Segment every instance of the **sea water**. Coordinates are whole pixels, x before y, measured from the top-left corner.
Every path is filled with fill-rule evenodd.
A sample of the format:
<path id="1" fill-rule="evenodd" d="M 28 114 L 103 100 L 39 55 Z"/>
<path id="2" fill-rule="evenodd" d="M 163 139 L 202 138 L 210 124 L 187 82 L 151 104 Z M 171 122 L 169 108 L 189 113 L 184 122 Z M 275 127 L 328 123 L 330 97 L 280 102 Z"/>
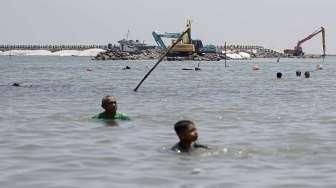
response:
<path id="1" fill-rule="evenodd" d="M 194 68 L 199 62 L 162 62 L 151 74 L 142 85 L 137 92 L 132 91 L 156 61 L 95 61 L 82 57 L 29 57 L 1 56 L 0 64 L 0 187 L 21 187 L 25 188 L 48 187 L 215 187 L 336 187 L 336 181 L 336 106 L 336 91 L 335 82 L 336 58 L 328 57 L 324 62 L 320 59 L 282 59 L 277 64 L 276 59 L 263 59 L 228 61 L 229 67 L 225 67 L 224 62 L 200 62 L 201 71 L 181 70 L 185 68 Z M 211 150 L 179 155 L 169 150 L 178 141 L 173 129 L 173 124 L 182 119 L 190 119 L 195 121 L 199 134 L 199 142 L 211 146 Z M 106 95 L 113 95 L 117 97 L 119 111 L 127 113 L 131 117 L 131 121 L 119 121 L 112 125 L 108 123 L 90 119 L 102 110 L 100 106 L 101 98 Z M 310 71 L 311 78 L 303 78 L 304 71 Z M 283 78 L 276 79 L 276 72 L 282 72 Z M 316 70 L 316 64 L 321 64 L 324 70 Z M 296 77 L 296 70 L 302 71 L 302 77 Z M 15 82 L 19 83 L 22 87 L 9 86 Z M 256 63 L 261 70 L 251 69 Z M 123 70 L 128 65 L 131 69 Z"/>

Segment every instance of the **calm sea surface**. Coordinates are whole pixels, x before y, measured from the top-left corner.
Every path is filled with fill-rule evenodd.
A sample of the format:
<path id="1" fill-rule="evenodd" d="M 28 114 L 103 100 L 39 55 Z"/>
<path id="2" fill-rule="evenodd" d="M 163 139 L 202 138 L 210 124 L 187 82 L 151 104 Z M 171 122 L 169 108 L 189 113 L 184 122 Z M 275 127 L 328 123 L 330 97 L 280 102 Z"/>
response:
<path id="1" fill-rule="evenodd" d="M 147 79 L 137 92 L 132 91 L 156 61 L 92 61 L 88 58 L 74 57 L 12 57 L 2 56 L 0 62 L 0 188 L 19 187 L 25 188 L 48 187 L 58 188 L 105 187 L 250 187 L 294 187 L 336 187 L 336 58 L 330 57 L 323 62 L 319 59 L 281 59 L 279 64 L 275 59 L 261 59 L 238 61 L 228 61 L 229 67 L 225 68 L 224 62 L 200 62 L 201 71 L 185 71 L 180 69 L 197 67 L 197 62 L 162 62 Z M 173 129 L 173 124 L 182 119 L 190 119 L 195 121 L 199 131 L 199 142 L 214 148 L 207 152 L 199 151 L 188 154 L 177 154 L 170 151 L 170 147 L 178 141 Z M 92 120 L 91 117 L 102 111 L 100 106 L 101 98 L 108 94 L 117 96 L 119 111 L 127 113 L 131 117 L 132 121 L 119 121 L 116 127 L 103 122 Z M 295 70 L 312 71 L 309 79 L 296 77 Z M 25 87 L 17 87 L 7 86 L 17 81 Z M 276 79 L 276 72 L 283 72 L 283 79 Z M 256 71 L 252 70 L 253 64 L 259 64 L 260 70 Z M 323 70 L 315 71 L 316 64 L 322 64 Z M 128 65 L 131 70 L 121 70 Z"/>

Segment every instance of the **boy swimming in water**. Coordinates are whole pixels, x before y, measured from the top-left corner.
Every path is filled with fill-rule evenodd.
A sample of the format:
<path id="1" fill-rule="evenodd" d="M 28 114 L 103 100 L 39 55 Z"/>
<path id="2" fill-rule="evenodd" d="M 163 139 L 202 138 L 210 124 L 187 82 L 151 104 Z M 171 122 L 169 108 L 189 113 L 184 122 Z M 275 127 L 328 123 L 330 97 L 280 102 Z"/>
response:
<path id="1" fill-rule="evenodd" d="M 182 120 L 178 122 L 174 125 L 174 127 L 175 131 L 180 141 L 172 147 L 172 150 L 178 152 L 178 153 L 183 152 L 188 152 L 194 149 L 195 148 L 201 148 L 208 149 L 208 147 L 204 145 L 202 145 L 195 143 L 198 137 L 197 129 L 196 128 L 194 122 L 193 122 L 189 120 Z"/>
<path id="2" fill-rule="evenodd" d="M 108 96 L 103 97 L 101 106 L 105 111 L 93 117 L 93 118 L 100 119 L 113 119 L 126 120 L 130 120 L 130 118 L 124 113 L 117 112 L 117 102 L 115 97 L 114 96 L 106 95 Z"/>

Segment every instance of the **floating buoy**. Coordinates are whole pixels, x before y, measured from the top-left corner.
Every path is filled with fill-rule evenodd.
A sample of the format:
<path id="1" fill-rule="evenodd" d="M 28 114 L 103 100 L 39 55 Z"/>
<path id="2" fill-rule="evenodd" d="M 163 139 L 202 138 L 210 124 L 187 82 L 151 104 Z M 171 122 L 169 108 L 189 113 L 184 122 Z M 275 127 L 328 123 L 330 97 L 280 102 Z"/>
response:
<path id="1" fill-rule="evenodd" d="M 317 70 L 322 70 L 323 69 L 322 66 L 323 65 L 317 64 L 316 67 Z"/>
<path id="2" fill-rule="evenodd" d="M 259 70 L 260 68 L 259 69 L 258 65 L 253 65 L 252 68 L 254 70 Z"/>

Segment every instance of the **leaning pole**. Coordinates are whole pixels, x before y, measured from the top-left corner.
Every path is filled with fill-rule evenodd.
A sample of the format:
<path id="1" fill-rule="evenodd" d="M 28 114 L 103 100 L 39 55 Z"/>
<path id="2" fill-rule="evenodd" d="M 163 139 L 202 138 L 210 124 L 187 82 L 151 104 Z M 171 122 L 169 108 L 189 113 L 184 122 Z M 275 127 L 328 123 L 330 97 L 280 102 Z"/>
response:
<path id="1" fill-rule="evenodd" d="M 164 58 L 164 57 L 168 55 L 173 47 L 179 42 L 180 42 L 185 34 L 190 31 L 190 28 L 187 28 L 179 37 L 167 50 L 159 59 L 157 62 L 143 78 L 139 83 L 134 90 L 136 93 L 138 89 L 145 80 L 158 65 Z"/>

